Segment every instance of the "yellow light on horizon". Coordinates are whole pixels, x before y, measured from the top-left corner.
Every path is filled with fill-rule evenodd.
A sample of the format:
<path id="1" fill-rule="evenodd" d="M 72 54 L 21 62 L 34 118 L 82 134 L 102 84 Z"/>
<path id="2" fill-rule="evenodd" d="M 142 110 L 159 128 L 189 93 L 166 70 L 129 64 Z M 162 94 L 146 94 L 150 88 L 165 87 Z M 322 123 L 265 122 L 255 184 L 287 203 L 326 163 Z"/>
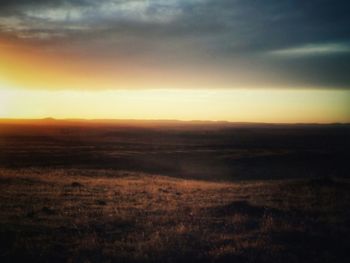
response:
<path id="1" fill-rule="evenodd" d="M 109 119 L 166 119 L 189 120 L 219 120 L 241 122 L 262 122 L 285 123 L 307 122 L 316 123 L 350 122 L 350 108 L 348 104 L 350 100 L 350 91 L 344 90 L 331 90 L 263 89 L 184 89 L 106 90 L 93 91 L 73 90 L 34 90 L 13 88 L 0 83 L 0 118 L 43 118 L 47 117 L 62 118 Z"/>

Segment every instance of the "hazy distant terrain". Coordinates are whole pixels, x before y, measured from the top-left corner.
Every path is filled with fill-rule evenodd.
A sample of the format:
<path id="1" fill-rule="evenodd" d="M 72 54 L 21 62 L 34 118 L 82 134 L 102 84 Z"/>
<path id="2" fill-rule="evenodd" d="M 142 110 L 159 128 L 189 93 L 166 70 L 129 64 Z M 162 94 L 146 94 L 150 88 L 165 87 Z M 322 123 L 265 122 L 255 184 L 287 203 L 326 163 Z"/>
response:
<path id="1" fill-rule="evenodd" d="M 0 262 L 21 262 L 30 260 L 34 262 L 349 262 L 350 218 L 350 193 L 349 168 L 350 125 L 283 125 L 194 122 L 111 122 L 57 121 L 48 119 L 41 121 L 1 121 L 0 128 Z"/>
<path id="2" fill-rule="evenodd" d="M 114 169 L 158 173 L 177 177 L 215 180 L 256 179 L 277 179 L 325 176 L 348 176 L 348 161 L 350 145 L 350 125 L 287 125 L 243 124 L 192 122 L 107 122 L 102 123 L 94 122 L 60 121 L 46 120 L 41 122 L 29 122 L 25 124 L 8 123 L 0 125 L 0 165 L 4 167 L 44 167 Z"/>

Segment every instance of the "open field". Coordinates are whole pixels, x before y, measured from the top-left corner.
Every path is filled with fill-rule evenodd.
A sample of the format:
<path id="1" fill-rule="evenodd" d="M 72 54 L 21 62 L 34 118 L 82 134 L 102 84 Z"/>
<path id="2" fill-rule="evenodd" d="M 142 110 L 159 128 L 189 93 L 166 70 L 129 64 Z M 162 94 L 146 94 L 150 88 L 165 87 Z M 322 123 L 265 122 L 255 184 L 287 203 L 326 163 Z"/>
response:
<path id="1" fill-rule="evenodd" d="M 348 169 L 350 138 L 349 125 L 286 125 L 218 124 L 144 123 L 140 124 L 62 123 L 49 120 L 40 123 L 0 123 L 0 262 L 130 262 L 350 262 L 350 183 Z"/>
<path id="2" fill-rule="evenodd" d="M 1 203 L 0 224 L 2 262 L 18 261 L 51 262 L 216 262 L 326 262 L 349 262 L 350 182 L 339 181 L 305 180 L 227 183 L 217 183 L 177 179 L 167 177 L 134 173 L 97 170 L 60 170 L 42 169 L 10 170 L 2 169 L 0 175 L 0 182 L 2 190 L 0 196 Z"/>
<path id="3" fill-rule="evenodd" d="M 249 124 L 178 122 L 109 122 L 59 121 L 45 120 L 41 122 L 31 121 L 24 123 L 8 122 L 0 123 L 0 166 L 9 168 L 38 167 L 97 169 L 112 169 L 161 174 L 188 179 L 227 180 L 306 178 L 325 176 L 349 177 L 348 164 L 350 144 L 350 125 L 283 125 Z"/>

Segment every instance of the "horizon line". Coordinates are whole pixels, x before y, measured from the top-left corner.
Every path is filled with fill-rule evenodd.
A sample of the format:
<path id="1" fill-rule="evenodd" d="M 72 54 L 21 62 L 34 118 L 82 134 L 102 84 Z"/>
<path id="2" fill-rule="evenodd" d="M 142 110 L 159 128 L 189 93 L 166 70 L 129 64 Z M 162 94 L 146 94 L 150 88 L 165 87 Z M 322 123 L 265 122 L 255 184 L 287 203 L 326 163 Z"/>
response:
<path id="1" fill-rule="evenodd" d="M 240 121 L 216 120 L 195 120 L 167 119 L 128 119 L 118 118 L 114 119 L 102 118 L 91 118 L 93 119 L 85 118 L 63 118 L 46 117 L 42 118 L 0 118 L 0 123 L 9 122 L 22 122 L 20 121 L 29 122 L 33 122 L 37 121 L 42 122 L 88 122 L 101 122 L 99 123 L 108 122 L 115 122 L 113 123 L 122 122 L 172 122 L 188 124 L 195 123 L 199 124 L 203 123 L 210 124 L 238 124 L 247 125 L 251 124 L 258 125 L 350 125 L 350 122 L 262 122 L 246 121 L 248 122 Z"/>

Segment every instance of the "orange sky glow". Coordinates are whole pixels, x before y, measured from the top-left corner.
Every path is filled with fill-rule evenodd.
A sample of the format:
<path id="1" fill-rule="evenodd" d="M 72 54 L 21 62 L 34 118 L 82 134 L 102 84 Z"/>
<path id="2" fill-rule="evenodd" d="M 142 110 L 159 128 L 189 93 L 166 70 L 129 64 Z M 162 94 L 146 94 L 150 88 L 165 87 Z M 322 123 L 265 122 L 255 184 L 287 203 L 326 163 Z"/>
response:
<path id="1" fill-rule="evenodd" d="M 247 87 L 247 83 L 242 84 L 243 88 L 236 88 L 230 89 L 230 80 L 218 79 L 202 70 L 203 77 L 195 70 L 183 74 L 175 71 L 164 70 L 146 69 L 142 70 L 142 66 L 120 60 L 113 63 L 104 63 L 98 59 L 86 58 L 69 54 L 50 52 L 37 46 L 29 45 L 21 45 L 2 40 L 0 52 L 0 118 L 44 118 L 49 116 L 57 118 L 118 119 L 167 119 L 190 120 L 223 120 L 230 121 L 291 123 L 300 122 L 317 122 L 321 123 L 340 122 L 350 122 L 350 108 L 347 104 L 350 100 L 350 94 L 349 90 L 313 89 L 286 89 Z"/>

